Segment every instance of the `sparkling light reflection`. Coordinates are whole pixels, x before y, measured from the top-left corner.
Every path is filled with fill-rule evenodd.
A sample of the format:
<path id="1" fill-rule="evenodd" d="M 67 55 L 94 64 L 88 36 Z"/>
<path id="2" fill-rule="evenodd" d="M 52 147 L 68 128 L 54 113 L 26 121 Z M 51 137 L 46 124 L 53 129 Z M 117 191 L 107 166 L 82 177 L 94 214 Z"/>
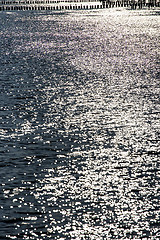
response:
<path id="1" fill-rule="evenodd" d="M 159 115 L 158 95 L 159 91 L 158 76 L 158 58 L 157 54 L 158 32 L 159 27 L 158 16 L 154 10 L 129 11 L 125 10 L 105 9 L 106 10 L 66 12 L 62 15 L 50 12 L 44 13 L 17 13 L 6 16 L 10 25 L 5 21 L 6 13 L 1 13 L 2 21 L 6 28 L 1 27 L 3 34 L 1 52 L 3 52 L 1 76 L 2 85 L 1 108 L 1 126 L 0 133 L 1 139 L 0 146 L 1 152 L 0 167 L 2 196 L 0 202 L 0 212 L 1 218 L 0 237 L 11 239 L 90 239 L 94 240 L 115 239 L 158 239 L 159 217 L 159 163 L 158 159 L 159 149 L 158 141 Z"/>

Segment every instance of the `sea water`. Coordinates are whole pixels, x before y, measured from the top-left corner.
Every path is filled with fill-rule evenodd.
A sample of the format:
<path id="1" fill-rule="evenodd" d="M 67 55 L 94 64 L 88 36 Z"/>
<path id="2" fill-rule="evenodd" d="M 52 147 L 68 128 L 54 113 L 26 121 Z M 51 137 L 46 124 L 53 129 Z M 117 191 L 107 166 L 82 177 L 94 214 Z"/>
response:
<path id="1" fill-rule="evenodd" d="M 146 239 L 159 240 L 159 160 L 159 99 L 159 36 L 160 22 L 158 9 L 142 10 L 115 9 L 64 11 L 22 11 L 0 12 L 0 187 L 0 239 L 68 240 L 72 239 L 81 240 Z"/>

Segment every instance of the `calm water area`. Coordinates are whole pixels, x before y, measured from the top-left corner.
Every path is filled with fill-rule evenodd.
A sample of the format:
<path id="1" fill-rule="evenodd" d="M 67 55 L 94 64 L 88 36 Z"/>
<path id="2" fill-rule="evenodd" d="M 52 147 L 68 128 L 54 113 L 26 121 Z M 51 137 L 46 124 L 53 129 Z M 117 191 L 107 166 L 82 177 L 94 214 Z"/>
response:
<path id="1" fill-rule="evenodd" d="M 120 8 L 109 9 L 66 11 L 22 11 L 0 12 L 0 239 L 39 240 L 112 240 L 116 239 L 155 240 L 160 239 L 160 211 L 159 204 L 160 196 L 159 133 L 159 49 L 160 9 L 129 10 Z"/>

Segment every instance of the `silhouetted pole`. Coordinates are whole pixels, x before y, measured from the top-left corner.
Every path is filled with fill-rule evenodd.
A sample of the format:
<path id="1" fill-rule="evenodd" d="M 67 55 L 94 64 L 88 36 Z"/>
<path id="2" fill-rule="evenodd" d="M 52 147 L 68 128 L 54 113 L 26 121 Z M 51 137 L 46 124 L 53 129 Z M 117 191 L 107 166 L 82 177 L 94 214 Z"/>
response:
<path id="1" fill-rule="evenodd" d="M 108 8 L 110 4 L 110 0 L 101 0 L 99 1 L 103 3 L 102 4 L 103 8 Z"/>

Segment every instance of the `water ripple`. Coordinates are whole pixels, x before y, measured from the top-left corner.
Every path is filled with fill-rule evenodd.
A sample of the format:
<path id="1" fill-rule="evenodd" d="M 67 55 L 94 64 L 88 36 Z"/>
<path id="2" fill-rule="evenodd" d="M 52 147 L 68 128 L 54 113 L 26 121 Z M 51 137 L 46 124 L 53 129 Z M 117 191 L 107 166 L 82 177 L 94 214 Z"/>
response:
<path id="1" fill-rule="evenodd" d="M 0 67 L 1 94 L 0 99 L 0 174 L 1 178 L 0 215 L 0 239 L 85 239 L 99 240 L 118 239 L 159 239 L 159 119 L 159 86 L 158 55 L 157 51 L 159 32 L 158 10 L 148 10 L 130 11 L 122 9 L 102 9 L 91 11 L 66 11 L 63 15 L 59 12 L 14 12 L 10 14 L 1 11 L 0 16 L 2 22 L 0 29 L 1 48 Z"/>

